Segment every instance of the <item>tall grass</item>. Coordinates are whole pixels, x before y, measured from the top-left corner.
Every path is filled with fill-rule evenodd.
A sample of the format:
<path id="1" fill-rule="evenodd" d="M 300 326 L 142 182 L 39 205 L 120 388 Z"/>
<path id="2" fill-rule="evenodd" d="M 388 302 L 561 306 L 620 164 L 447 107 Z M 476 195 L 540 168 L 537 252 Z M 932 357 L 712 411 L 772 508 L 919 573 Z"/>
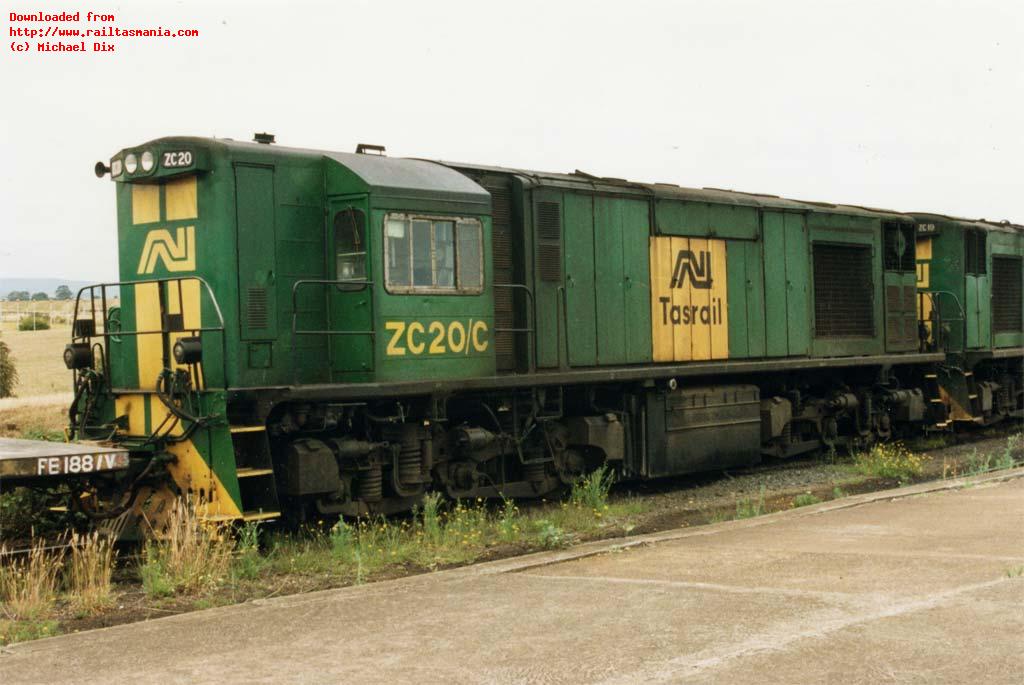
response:
<path id="1" fill-rule="evenodd" d="M 172 506 L 170 514 L 163 529 L 146 544 L 140 569 L 144 590 L 151 596 L 160 596 L 183 592 L 187 593 L 204 591 L 216 586 L 226 579 L 231 568 L 235 545 L 227 525 L 203 521 L 193 502 L 179 498 Z"/>
<path id="2" fill-rule="evenodd" d="M 66 583 L 71 602 L 80 612 L 90 614 L 96 613 L 108 607 L 112 602 L 111 582 L 115 556 L 113 547 L 108 538 L 99 536 L 98 530 L 88 534 L 73 534 L 70 539 L 70 560 L 66 575 Z"/>
<path id="3" fill-rule="evenodd" d="M 63 563 L 63 550 L 53 551 L 47 549 L 47 541 L 38 538 L 33 543 L 27 556 L 11 558 L 4 554 L 0 554 L 0 608 L 6 617 L 16 620 L 35 620 L 41 618 L 51 610 L 57 597 L 59 576 Z M 1 553 L 7 550 L 0 548 Z"/>

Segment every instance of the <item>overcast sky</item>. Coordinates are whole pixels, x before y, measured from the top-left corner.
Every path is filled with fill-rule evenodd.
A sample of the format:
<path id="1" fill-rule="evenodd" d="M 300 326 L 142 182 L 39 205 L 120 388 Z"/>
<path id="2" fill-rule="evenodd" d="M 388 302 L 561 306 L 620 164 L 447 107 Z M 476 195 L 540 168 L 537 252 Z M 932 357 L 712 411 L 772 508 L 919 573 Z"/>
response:
<path id="1" fill-rule="evenodd" d="M 1024 4 L 1004 0 L 925 2 L 859 0 L 671 2 L 667 0 L 503 2 L 441 0 L 298 2 L 82 2 L 80 9 L 113 12 L 120 28 L 160 26 L 200 29 L 199 39 L 118 39 L 115 53 L 12 53 L 7 42 L 1 59 L 3 180 L 0 192 L 0 275 L 112 280 L 117 274 L 113 183 L 93 177 L 92 165 L 119 150 L 164 135 L 185 134 L 250 139 L 254 131 L 272 131 L 280 144 L 349 151 L 359 142 L 385 144 L 390 155 L 436 158 L 557 171 L 583 170 L 600 175 L 771 193 L 791 197 L 1024 222 L 1024 118 Z M 9 36 L 9 13 L 77 9 L 75 1 L 5 4 L 4 35 Z"/>

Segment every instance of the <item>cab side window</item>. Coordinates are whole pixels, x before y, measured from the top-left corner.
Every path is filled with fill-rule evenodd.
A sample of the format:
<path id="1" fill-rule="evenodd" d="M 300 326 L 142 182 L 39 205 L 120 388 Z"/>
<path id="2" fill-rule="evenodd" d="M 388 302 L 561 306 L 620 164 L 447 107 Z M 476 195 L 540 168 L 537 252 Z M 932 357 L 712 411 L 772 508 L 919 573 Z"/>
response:
<path id="1" fill-rule="evenodd" d="M 367 256 L 365 225 L 365 214 L 360 210 L 350 207 L 335 214 L 333 222 L 336 259 L 336 281 L 356 281 L 351 284 L 339 283 L 338 288 L 342 290 L 359 290 L 365 287 L 367 276 L 366 260 Z"/>
<path id="2" fill-rule="evenodd" d="M 482 230 L 480 220 L 450 217 L 430 217 L 390 214 L 384 219 L 386 282 L 389 293 L 428 292 L 440 294 L 477 294 L 483 289 Z"/>

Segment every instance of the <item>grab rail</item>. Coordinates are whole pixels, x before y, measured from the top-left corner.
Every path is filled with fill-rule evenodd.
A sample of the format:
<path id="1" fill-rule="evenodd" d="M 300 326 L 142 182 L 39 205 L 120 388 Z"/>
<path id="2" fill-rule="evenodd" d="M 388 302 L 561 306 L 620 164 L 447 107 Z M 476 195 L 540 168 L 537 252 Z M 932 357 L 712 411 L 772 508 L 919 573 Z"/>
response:
<path id="1" fill-rule="evenodd" d="M 527 362 L 528 369 L 532 374 L 536 369 L 536 335 L 535 331 L 536 323 L 536 315 L 534 294 L 530 288 L 523 284 L 501 283 L 493 283 L 494 288 L 506 288 L 514 290 L 521 290 L 526 293 L 529 306 L 527 321 L 532 324 L 525 328 L 494 328 L 495 334 L 502 333 L 527 333 L 528 337 Z"/>
<path id="2" fill-rule="evenodd" d="M 931 319 L 918 318 L 920 325 L 932 324 L 932 331 L 935 349 L 951 352 L 963 352 L 967 346 L 967 319 L 965 310 L 956 294 L 950 291 L 940 290 L 932 291 L 918 291 L 919 300 L 918 311 L 923 313 L 923 303 L 926 296 L 931 303 Z M 943 324 L 961 322 L 961 346 L 959 350 L 946 349 L 949 341 L 949 337 Z M 952 299 L 960 318 L 945 318 L 942 312 L 942 295 Z M 922 348 L 927 348 L 927 338 L 922 336 L 921 342 Z"/>
<path id="3" fill-rule="evenodd" d="M 296 346 L 293 338 L 298 335 L 322 335 L 326 336 L 347 335 L 362 335 L 369 336 L 372 342 L 376 340 L 376 330 L 360 331 L 334 330 L 330 328 L 330 317 L 331 309 L 329 303 L 325 303 L 325 314 L 328 330 L 298 330 L 298 292 L 301 287 L 309 285 L 360 286 L 373 286 L 373 281 L 346 279 L 341 280 L 319 279 L 301 279 L 294 282 L 292 289 L 292 324 L 291 328 L 293 339 L 291 347 L 291 361 L 293 382 L 298 383 L 298 369 L 296 361 Z M 366 290 L 369 294 L 371 312 L 372 310 L 373 287 Z"/>
<path id="4" fill-rule="evenodd" d="M 165 347 L 163 361 L 166 367 L 169 362 L 166 336 L 172 333 L 191 333 L 194 337 L 201 333 L 220 333 L 221 342 L 223 387 L 228 388 L 227 372 L 226 333 L 223 314 L 212 288 L 204 278 L 193 275 L 185 276 L 101 283 L 85 286 L 79 289 L 76 296 L 72 328 L 72 343 L 87 342 L 94 337 L 102 337 L 104 341 L 102 347 L 104 376 L 110 373 L 110 338 L 124 336 L 160 335 Z M 161 328 L 156 330 L 109 331 L 109 311 L 107 305 L 107 289 L 157 283 L 161 313 Z M 179 312 L 184 313 L 182 283 L 186 281 L 194 281 L 199 283 L 206 292 L 212 305 L 218 321 L 218 326 L 184 327 L 184 321 L 181 329 L 171 330 L 168 317 L 164 315 L 164 305 L 167 283 L 177 283 Z M 90 317 L 80 319 L 93 322 L 93 330 L 80 335 L 78 326 L 80 306 L 83 294 L 89 290 L 90 306 Z M 96 292 L 99 288 L 102 314 L 102 333 L 96 333 Z"/>

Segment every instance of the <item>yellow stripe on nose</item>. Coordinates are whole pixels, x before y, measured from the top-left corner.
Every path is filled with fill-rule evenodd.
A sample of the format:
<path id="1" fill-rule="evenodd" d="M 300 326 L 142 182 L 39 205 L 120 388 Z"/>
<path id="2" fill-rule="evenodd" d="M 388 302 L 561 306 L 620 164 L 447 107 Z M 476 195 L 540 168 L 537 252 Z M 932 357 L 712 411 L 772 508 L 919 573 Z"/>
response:
<path id="1" fill-rule="evenodd" d="M 135 225 L 156 222 L 160 220 L 160 186 L 140 184 L 132 184 L 132 221 Z"/>
<path id="2" fill-rule="evenodd" d="M 167 221 L 181 220 L 197 218 L 197 190 L 196 175 L 170 180 L 165 186 L 165 212 Z"/>

